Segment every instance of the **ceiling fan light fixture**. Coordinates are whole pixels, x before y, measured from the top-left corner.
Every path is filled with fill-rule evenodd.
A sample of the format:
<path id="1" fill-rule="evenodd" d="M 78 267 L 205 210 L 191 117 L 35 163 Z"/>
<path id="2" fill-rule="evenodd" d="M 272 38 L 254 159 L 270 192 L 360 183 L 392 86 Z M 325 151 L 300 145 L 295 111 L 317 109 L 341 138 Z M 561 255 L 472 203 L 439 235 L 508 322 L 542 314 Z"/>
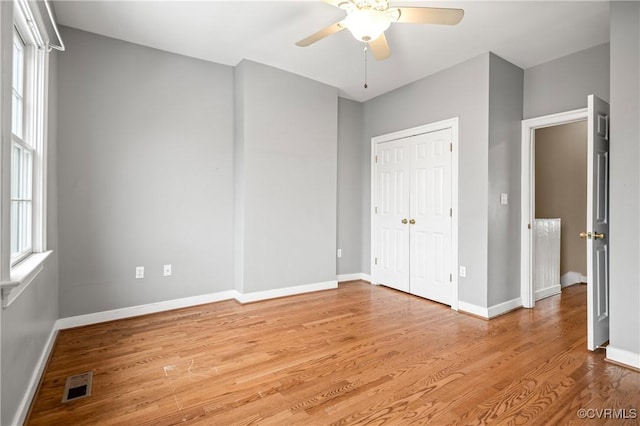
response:
<path id="1" fill-rule="evenodd" d="M 386 12 L 373 9 L 357 9 L 348 14 L 344 21 L 346 26 L 352 34 L 356 40 L 364 42 L 370 42 L 375 40 L 391 25 L 391 18 Z"/>

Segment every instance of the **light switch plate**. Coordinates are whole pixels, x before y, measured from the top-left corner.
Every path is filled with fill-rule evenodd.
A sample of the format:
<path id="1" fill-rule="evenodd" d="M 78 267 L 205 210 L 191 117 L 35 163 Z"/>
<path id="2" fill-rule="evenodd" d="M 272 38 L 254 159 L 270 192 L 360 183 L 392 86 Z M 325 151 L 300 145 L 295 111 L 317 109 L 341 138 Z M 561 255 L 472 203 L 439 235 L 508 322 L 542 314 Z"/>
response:
<path id="1" fill-rule="evenodd" d="M 163 268 L 163 276 L 171 276 L 172 274 L 172 265 L 170 264 L 165 264 Z"/>
<path id="2" fill-rule="evenodd" d="M 140 279 L 144 278 L 144 267 L 142 266 L 138 266 L 140 267 L 136 267 L 136 272 L 135 277 L 136 279 Z"/>

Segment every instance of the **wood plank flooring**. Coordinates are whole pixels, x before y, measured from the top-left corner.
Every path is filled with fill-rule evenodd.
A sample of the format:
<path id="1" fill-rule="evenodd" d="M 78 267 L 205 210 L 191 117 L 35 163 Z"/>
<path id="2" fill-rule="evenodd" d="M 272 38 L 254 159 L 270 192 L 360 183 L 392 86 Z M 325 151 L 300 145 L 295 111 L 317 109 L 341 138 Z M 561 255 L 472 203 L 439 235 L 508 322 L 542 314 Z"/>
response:
<path id="1" fill-rule="evenodd" d="M 613 417 L 633 417 L 640 408 L 640 373 L 604 362 L 604 353 L 586 351 L 586 286 L 578 285 L 565 289 L 562 294 L 538 302 L 535 310 L 520 309 L 488 322 L 456 312 L 447 307 L 380 286 L 352 282 L 339 285 L 339 289 L 244 305 L 228 301 L 61 331 L 27 423 L 31 425 L 258 425 L 447 424 L 639 424 L 639 420 Z M 90 370 L 95 373 L 91 397 L 61 404 L 66 376 Z M 589 416 L 599 416 L 596 410 L 613 409 L 608 418 L 580 419 L 578 409 L 590 409 Z"/>

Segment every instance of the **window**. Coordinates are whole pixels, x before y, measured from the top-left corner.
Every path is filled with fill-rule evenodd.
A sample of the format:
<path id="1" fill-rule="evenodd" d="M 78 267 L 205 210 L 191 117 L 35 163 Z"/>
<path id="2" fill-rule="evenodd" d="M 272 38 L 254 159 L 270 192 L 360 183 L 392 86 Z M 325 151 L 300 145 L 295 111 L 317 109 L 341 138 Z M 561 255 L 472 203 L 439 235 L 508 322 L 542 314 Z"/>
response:
<path id="1" fill-rule="evenodd" d="M 44 234 L 44 171 L 45 101 L 47 58 L 47 51 L 41 36 L 31 23 L 35 22 L 26 2 L 16 1 L 14 11 L 13 56 L 12 77 L 12 136 L 11 140 L 10 243 L 10 260 L 12 268 L 33 253 L 43 251 L 45 247 Z"/>
<path id="2" fill-rule="evenodd" d="M 25 83 L 25 45 L 19 33 L 15 29 L 13 40 L 12 129 L 11 187 L 11 261 L 13 265 L 28 256 L 32 251 L 32 226 L 33 222 L 32 207 L 33 181 L 33 147 L 26 141 L 25 134 Z"/>

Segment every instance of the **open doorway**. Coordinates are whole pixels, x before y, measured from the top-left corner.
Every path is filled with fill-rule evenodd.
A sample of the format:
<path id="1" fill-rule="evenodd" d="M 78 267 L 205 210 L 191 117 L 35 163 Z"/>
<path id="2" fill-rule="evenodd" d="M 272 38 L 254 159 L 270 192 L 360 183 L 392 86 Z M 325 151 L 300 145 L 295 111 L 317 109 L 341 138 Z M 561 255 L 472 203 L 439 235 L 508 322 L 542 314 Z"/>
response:
<path id="1" fill-rule="evenodd" d="M 587 261 L 586 241 L 579 236 L 585 228 L 587 221 L 587 120 L 573 122 L 535 129 L 533 141 L 533 162 L 534 178 L 533 193 L 534 207 L 533 242 L 534 258 L 533 273 L 534 299 L 538 300 L 560 293 L 562 288 L 580 283 L 587 283 Z"/>
<path id="2" fill-rule="evenodd" d="M 605 344 L 609 337 L 609 242 L 609 136 L 610 108 L 608 103 L 594 95 L 588 95 L 586 108 L 522 121 L 521 192 L 521 218 L 522 222 L 521 243 L 521 295 L 523 307 L 533 308 L 535 304 L 533 285 L 533 242 L 532 233 L 535 209 L 534 164 L 535 132 L 539 129 L 587 120 L 587 212 L 586 229 L 578 235 L 586 240 L 587 294 L 587 349 L 595 350 Z"/>

